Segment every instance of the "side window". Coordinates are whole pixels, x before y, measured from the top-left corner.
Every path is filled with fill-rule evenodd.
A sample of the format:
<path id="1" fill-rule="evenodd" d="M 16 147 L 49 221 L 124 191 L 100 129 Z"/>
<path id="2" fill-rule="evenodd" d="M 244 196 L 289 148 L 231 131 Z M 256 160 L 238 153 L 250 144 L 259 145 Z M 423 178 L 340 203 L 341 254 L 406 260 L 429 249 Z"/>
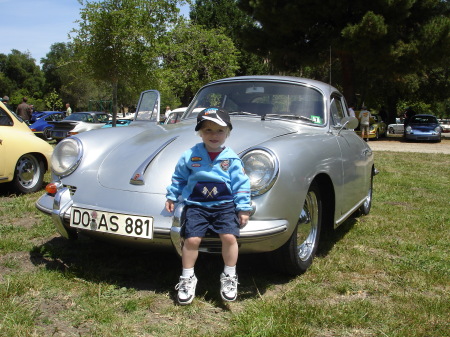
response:
<path id="1" fill-rule="evenodd" d="M 0 107 L 0 126 L 12 126 L 13 124 L 11 117 L 2 109 Z"/>
<path id="2" fill-rule="evenodd" d="M 343 103 L 340 97 L 336 95 L 333 95 L 331 99 L 332 99 L 330 107 L 332 123 L 336 126 L 341 125 L 341 122 L 340 124 L 342 118 L 345 117 L 345 111 Z"/>

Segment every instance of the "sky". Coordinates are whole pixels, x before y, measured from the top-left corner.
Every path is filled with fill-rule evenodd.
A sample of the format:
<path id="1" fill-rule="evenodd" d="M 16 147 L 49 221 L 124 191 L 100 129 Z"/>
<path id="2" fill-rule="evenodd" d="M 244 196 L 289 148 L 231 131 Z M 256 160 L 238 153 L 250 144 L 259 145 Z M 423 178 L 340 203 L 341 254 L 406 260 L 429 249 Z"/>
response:
<path id="1" fill-rule="evenodd" d="M 52 44 L 60 42 L 70 42 L 68 35 L 71 30 L 78 27 L 78 23 L 74 22 L 80 18 L 79 12 L 82 7 L 77 0 L 0 0 L 0 12 L 1 16 L 0 23 L 0 53 L 5 54 L 10 54 L 12 49 L 16 49 L 24 53 L 30 53 L 32 58 L 36 59 L 36 64 L 40 64 L 41 58 L 45 58 Z M 183 15 L 188 15 L 189 7 L 185 6 L 180 10 Z"/>

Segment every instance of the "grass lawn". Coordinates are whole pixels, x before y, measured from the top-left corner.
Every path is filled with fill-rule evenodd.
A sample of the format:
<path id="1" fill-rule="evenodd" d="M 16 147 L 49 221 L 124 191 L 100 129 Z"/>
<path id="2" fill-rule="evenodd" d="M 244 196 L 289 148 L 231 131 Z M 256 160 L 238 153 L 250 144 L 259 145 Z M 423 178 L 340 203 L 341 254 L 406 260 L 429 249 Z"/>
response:
<path id="1" fill-rule="evenodd" d="M 223 304 L 219 294 L 219 275 L 223 266 L 220 256 L 201 255 L 195 270 L 198 278 L 197 296 L 191 306 L 182 307 L 175 304 L 175 287 L 181 268 L 179 258 L 170 252 L 152 252 L 112 246 L 85 238 L 73 242 L 62 239 L 56 232 L 50 218 L 37 211 L 33 204 L 42 193 L 17 197 L 0 190 L 0 336 L 259 336 L 414 336 L 450 336 L 450 264 L 449 260 L 450 188 L 450 155 L 389 152 L 375 152 L 376 165 L 380 173 L 374 179 L 374 200 L 371 213 L 367 216 L 348 219 L 336 232 L 336 238 L 316 259 L 308 272 L 294 279 L 275 273 L 267 266 L 263 255 L 241 256 L 238 266 L 240 291 L 237 303 Z"/>

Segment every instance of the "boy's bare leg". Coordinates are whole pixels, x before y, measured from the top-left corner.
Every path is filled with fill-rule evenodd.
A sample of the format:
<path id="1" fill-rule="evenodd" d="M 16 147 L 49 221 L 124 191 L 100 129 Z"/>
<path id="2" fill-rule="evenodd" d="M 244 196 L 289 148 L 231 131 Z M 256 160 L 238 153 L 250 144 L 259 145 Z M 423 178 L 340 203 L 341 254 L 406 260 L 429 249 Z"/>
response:
<path id="1" fill-rule="evenodd" d="M 197 259 L 199 246 L 201 242 L 201 238 L 199 237 L 191 237 L 189 238 L 184 240 L 184 244 L 182 250 L 182 266 L 186 269 L 193 268 Z"/>
<path id="2" fill-rule="evenodd" d="M 238 245 L 236 237 L 232 234 L 220 234 L 220 236 L 222 243 L 222 254 L 224 262 L 226 266 L 236 266 L 238 257 Z"/>

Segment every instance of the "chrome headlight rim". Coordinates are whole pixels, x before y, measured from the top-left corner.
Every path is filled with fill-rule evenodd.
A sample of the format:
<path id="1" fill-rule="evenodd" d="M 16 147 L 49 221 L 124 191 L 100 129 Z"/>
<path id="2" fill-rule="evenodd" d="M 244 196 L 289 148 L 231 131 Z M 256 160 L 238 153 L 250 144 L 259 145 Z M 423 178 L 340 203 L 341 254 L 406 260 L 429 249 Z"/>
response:
<path id="1" fill-rule="evenodd" d="M 265 193 L 271 189 L 278 177 L 279 173 L 279 167 L 280 167 L 278 158 L 273 151 L 268 148 L 264 147 L 254 147 L 248 149 L 240 154 L 240 157 L 244 164 L 244 168 L 249 178 L 252 172 L 245 167 L 245 157 L 249 155 L 261 155 L 266 156 L 269 160 L 271 162 L 272 166 L 270 170 L 268 178 L 262 187 L 256 189 L 251 185 L 251 196 L 253 197 L 261 195 Z"/>
<path id="2" fill-rule="evenodd" d="M 83 149 L 82 142 L 78 138 L 74 137 L 70 137 L 62 140 L 54 149 L 51 161 L 52 161 L 52 173 L 61 178 L 65 177 L 71 174 L 76 170 L 80 163 L 83 156 Z M 62 155 L 65 151 L 64 152 L 63 148 L 69 146 L 75 149 L 74 154 L 70 159 L 68 164 L 62 164 L 63 159 Z M 66 156 L 65 159 L 66 161 L 68 156 Z"/>

